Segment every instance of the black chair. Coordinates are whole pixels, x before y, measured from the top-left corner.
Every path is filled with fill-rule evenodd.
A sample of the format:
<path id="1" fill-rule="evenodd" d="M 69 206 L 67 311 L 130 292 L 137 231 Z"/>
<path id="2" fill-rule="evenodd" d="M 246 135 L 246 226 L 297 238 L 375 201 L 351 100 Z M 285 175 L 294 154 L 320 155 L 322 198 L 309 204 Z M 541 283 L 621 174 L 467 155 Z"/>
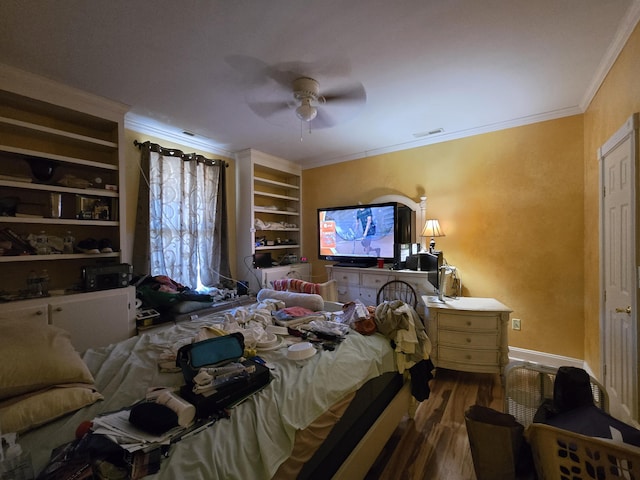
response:
<path id="1" fill-rule="evenodd" d="M 411 306 L 416 310 L 417 308 L 418 301 L 416 293 L 413 287 L 407 282 L 400 280 L 393 280 L 384 284 L 377 292 L 377 304 L 379 305 L 385 301 L 400 300 Z"/>

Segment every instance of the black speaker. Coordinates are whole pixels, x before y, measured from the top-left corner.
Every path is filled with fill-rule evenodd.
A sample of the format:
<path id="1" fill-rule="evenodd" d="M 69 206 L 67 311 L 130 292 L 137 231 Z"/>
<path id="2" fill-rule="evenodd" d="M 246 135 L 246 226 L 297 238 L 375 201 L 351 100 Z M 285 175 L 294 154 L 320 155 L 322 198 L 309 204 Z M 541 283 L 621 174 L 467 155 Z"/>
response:
<path id="1" fill-rule="evenodd" d="M 399 205 L 397 211 L 397 227 L 399 236 L 396 243 L 403 244 L 416 243 L 415 220 L 415 212 L 410 207 Z"/>
<path id="2" fill-rule="evenodd" d="M 253 264 L 254 268 L 269 268 L 273 266 L 272 261 L 271 252 L 256 252 L 253 257 Z"/>

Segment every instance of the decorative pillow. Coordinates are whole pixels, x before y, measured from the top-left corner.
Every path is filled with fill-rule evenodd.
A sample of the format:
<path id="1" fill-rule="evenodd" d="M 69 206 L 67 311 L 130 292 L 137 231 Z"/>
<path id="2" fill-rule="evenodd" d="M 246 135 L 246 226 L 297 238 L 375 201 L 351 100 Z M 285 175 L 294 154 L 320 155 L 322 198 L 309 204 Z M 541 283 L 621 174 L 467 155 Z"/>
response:
<path id="1" fill-rule="evenodd" d="M 14 432 L 21 433 L 49 422 L 57 418 L 103 399 L 102 395 L 96 391 L 92 385 L 73 384 L 68 386 L 55 387 L 50 389 L 25 395 L 0 402 L 0 423 L 4 432 Z"/>
<path id="2" fill-rule="evenodd" d="M 338 301 L 337 290 L 337 282 L 334 278 L 323 283 L 313 283 L 298 279 L 287 279 L 279 279 L 271 282 L 274 290 L 279 291 L 285 291 L 320 295 L 325 301 Z"/>
<path id="3" fill-rule="evenodd" d="M 0 400 L 30 392 L 38 391 L 51 386 L 68 383 L 78 383 L 93 384 L 94 380 L 92 374 L 72 345 L 70 341 L 69 335 L 66 331 L 50 325 L 34 328 L 29 328 L 24 321 L 3 321 L 0 327 Z M 1 428 L 6 431 L 5 426 Z"/>
<path id="4" fill-rule="evenodd" d="M 286 307 L 300 306 L 313 311 L 321 311 L 324 307 L 324 302 L 323 297 L 317 294 L 298 293 L 282 291 L 278 291 L 269 289 L 261 289 L 257 295 L 258 303 L 268 299 L 282 300 L 285 304 Z"/>

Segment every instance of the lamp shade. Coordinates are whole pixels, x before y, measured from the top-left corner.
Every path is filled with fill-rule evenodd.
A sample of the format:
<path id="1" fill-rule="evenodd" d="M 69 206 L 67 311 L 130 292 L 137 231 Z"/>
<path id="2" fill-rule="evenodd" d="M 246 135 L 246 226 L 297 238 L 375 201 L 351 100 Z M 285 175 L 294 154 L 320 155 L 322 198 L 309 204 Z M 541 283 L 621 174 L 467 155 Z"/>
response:
<path id="1" fill-rule="evenodd" d="M 425 224 L 425 225 L 421 234 L 422 237 L 440 237 L 445 235 L 442 229 L 439 224 L 439 221 L 436 219 L 428 219 Z"/>

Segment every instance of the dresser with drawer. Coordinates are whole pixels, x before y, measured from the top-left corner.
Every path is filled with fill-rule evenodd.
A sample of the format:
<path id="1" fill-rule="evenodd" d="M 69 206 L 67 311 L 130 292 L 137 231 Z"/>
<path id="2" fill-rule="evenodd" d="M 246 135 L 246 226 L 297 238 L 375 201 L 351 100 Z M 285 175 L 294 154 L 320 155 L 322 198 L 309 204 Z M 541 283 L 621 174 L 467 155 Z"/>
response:
<path id="1" fill-rule="evenodd" d="M 433 346 L 432 361 L 436 367 L 469 372 L 498 373 L 502 375 L 508 360 L 507 330 L 511 309 L 493 298 L 461 297 L 454 299 L 445 297 L 443 302 L 438 301 L 436 297 L 426 296 L 422 298 L 428 309 L 427 331 Z"/>
<path id="2" fill-rule="evenodd" d="M 401 280 L 410 284 L 416 293 L 418 302 L 417 310 L 419 315 L 424 316 L 426 312 L 422 298 L 428 298 L 429 294 L 436 295 L 434 288 L 428 281 L 427 272 L 423 271 L 401 270 L 391 270 L 387 268 L 375 268 L 340 267 L 333 265 L 326 265 L 328 279 L 335 279 L 337 283 L 338 295 L 338 300 L 344 303 L 359 300 L 366 305 L 377 306 L 377 294 L 380 288 L 386 283 L 393 280 Z"/>

